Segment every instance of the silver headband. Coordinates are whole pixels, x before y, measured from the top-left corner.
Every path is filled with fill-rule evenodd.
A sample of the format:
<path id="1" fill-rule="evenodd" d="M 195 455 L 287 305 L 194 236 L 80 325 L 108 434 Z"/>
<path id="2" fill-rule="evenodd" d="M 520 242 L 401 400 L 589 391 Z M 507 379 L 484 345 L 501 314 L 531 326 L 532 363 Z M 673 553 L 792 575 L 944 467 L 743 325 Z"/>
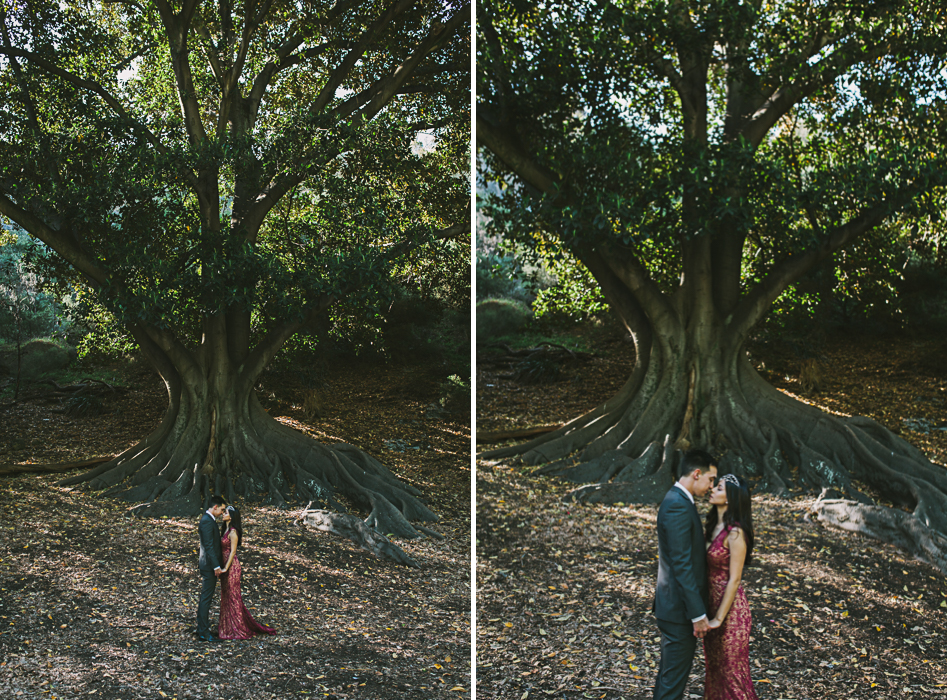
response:
<path id="1" fill-rule="evenodd" d="M 727 474 L 721 477 L 720 477 L 719 481 L 723 482 L 728 483 L 736 487 L 740 486 L 738 478 L 732 474 Z"/>

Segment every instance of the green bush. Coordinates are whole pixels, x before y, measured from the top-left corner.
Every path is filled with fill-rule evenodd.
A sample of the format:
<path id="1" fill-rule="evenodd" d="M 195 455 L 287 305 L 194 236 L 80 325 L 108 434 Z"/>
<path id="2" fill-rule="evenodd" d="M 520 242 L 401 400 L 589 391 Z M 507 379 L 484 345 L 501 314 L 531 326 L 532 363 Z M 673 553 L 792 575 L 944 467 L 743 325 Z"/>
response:
<path id="1" fill-rule="evenodd" d="M 31 262 L 44 257 L 46 248 L 36 241 L 31 241 L 26 234 L 5 226 L 0 231 L 0 341 L 23 344 L 32 339 L 55 336 L 64 338 L 72 322 L 62 313 L 61 302 L 49 290 L 49 280 L 36 272 Z"/>
<path id="2" fill-rule="evenodd" d="M 43 338 L 31 340 L 20 347 L 20 377 L 25 380 L 35 380 L 46 374 L 63 369 L 76 358 L 76 350 L 57 340 Z M 17 349 L 14 343 L 0 344 L 0 373 L 17 374 Z"/>
<path id="3" fill-rule="evenodd" d="M 395 302 L 387 315 L 384 330 L 384 340 L 392 355 L 402 361 L 424 362 L 441 367 L 447 375 L 455 374 L 470 376 L 470 364 L 469 309 L 446 308 L 437 300 L 423 300 L 411 295 Z"/>
<path id="4" fill-rule="evenodd" d="M 478 342 L 491 342 L 500 337 L 513 334 L 519 332 L 530 318 L 530 309 L 522 302 L 510 299 L 494 298 L 478 302 L 476 309 L 476 324 Z"/>
<path id="5" fill-rule="evenodd" d="M 529 303 L 535 295 L 535 285 L 512 256 L 494 256 L 478 256 L 476 268 L 476 286 L 478 299 L 484 300 L 494 298 L 507 298 Z"/>

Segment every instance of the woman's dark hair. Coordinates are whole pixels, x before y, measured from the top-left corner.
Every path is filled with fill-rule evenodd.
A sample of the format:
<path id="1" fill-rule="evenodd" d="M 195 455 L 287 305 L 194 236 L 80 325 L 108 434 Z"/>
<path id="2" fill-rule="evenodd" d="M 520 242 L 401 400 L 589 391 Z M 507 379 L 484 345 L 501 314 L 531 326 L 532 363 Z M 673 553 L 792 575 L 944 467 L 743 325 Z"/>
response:
<path id="1" fill-rule="evenodd" d="M 238 548 L 242 542 L 242 522 L 240 512 L 234 505 L 229 505 L 225 508 L 229 514 L 231 519 L 229 523 L 221 523 L 221 537 L 228 527 L 232 527 L 237 532 L 238 538 Z"/>
<path id="2" fill-rule="evenodd" d="M 724 527 L 738 525 L 743 531 L 747 546 L 745 566 L 751 565 L 754 538 L 751 508 L 751 496 L 748 482 L 744 479 L 735 475 L 727 475 L 727 477 L 735 478 L 739 484 L 733 484 L 729 478 L 719 477 L 724 480 L 728 505 L 723 517 Z M 705 538 L 709 542 L 718 523 L 718 511 L 716 506 L 712 506 L 706 518 L 705 525 Z"/>

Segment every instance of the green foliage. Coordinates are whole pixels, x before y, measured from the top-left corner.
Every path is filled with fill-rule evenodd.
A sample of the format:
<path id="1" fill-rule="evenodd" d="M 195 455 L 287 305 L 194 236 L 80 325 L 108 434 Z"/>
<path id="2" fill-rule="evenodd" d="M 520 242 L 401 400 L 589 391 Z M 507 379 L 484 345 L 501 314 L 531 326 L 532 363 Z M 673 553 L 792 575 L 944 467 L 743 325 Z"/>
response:
<path id="1" fill-rule="evenodd" d="M 138 350 L 137 344 L 113 314 L 93 297 L 84 294 L 74 308 L 74 312 L 79 319 L 77 326 L 82 332 L 78 339 L 77 348 L 80 359 L 128 358 Z"/>
<path id="2" fill-rule="evenodd" d="M 524 303 L 509 299 L 487 299 L 477 303 L 476 310 L 477 337 L 478 343 L 484 343 L 493 342 L 500 337 L 515 334 L 524 326 L 530 317 L 530 312 Z"/>
<path id="3" fill-rule="evenodd" d="M 937 228 L 912 226 L 899 228 L 887 227 L 870 232 L 863 244 L 840 251 L 785 290 L 775 302 L 761 330 L 764 334 L 783 333 L 801 337 L 811 333 L 814 323 L 827 331 L 838 327 L 869 331 L 879 331 L 903 329 L 922 334 L 943 330 L 947 321 L 944 304 L 947 299 L 947 258 L 940 242 L 941 237 Z"/>
<path id="4" fill-rule="evenodd" d="M 47 281 L 31 270 L 30 260 L 43 256 L 42 246 L 28 239 L 26 235 L 5 226 L 0 231 L 0 340 L 24 343 L 31 339 L 50 336 L 55 333 L 64 336 L 71 325 L 69 319 L 63 317 L 54 294 L 47 292 Z"/>
<path id="5" fill-rule="evenodd" d="M 774 269 L 787 267 L 792 257 L 841 247 L 846 227 L 870 217 L 878 237 L 897 238 L 913 226 L 930 226 L 941 236 L 947 174 L 947 39 L 942 8 L 936 3 L 815 3 L 801 0 L 761 3 L 590 2 L 487 0 L 478 4 L 478 116 L 485 123 L 479 160 L 486 193 L 482 209 L 490 233 L 538 250 L 554 240 L 577 257 L 609 247 L 625 251 L 666 296 L 683 286 L 684 251 L 706 240 L 715 266 L 743 253 L 740 294 L 758 288 Z M 856 264 L 837 259 L 837 284 L 861 311 L 887 303 L 897 286 L 889 258 L 871 255 L 878 238 L 866 235 L 864 245 L 844 250 Z M 594 284 L 583 274 L 557 272 L 580 295 Z M 544 313 L 554 298 L 568 310 L 567 293 L 549 292 L 537 308 Z M 874 270 L 883 283 L 868 290 L 865 270 Z M 786 308 L 801 301 L 797 290 L 778 302 Z"/>
<path id="6" fill-rule="evenodd" d="M 553 285 L 540 290 L 532 306 L 537 319 L 560 316 L 579 321 L 604 314 L 608 308 L 600 288 L 595 280 L 585 267 L 566 252 L 546 259 L 547 269 L 557 282 Z"/>
<path id="7" fill-rule="evenodd" d="M 470 386 L 469 379 L 466 379 L 456 374 L 449 376 L 440 383 L 439 389 L 440 397 L 438 401 L 439 406 L 443 408 L 449 408 L 461 404 L 465 404 L 469 405 L 470 395 Z"/>
<path id="8" fill-rule="evenodd" d="M 24 342 L 16 342 L 0 343 L 0 369 L 4 369 L 12 375 L 16 374 L 19 366 L 19 377 L 28 380 L 35 380 L 61 370 L 71 363 L 76 357 L 76 351 L 61 340 L 48 338 L 34 338 Z"/>
<path id="9" fill-rule="evenodd" d="M 532 247 L 495 235 L 488 235 L 483 231 L 490 223 L 481 217 L 477 238 L 476 278 L 478 301 L 490 298 L 508 298 L 529 304 L 544 285 L 541 277 L 544 272 L 540 260 Z"/>
<path id="10" fill-rule="evenodd" d="M 942 334 L 947 332 L 947 276 L 943 265 L 936 266 L 914 263 L 907 268 L 899 286 L 899 307 L 908 328 L 925 333 Z"/>
<path id="11" fill-rule="evenodd" d="M 81 301 L 92 331 L 82 351 L 126 352 L 129 337 L 111 332 L 111 318 L 122 326 L 171 330 L 186 347 L 196 347 L 205 319 L 223 311 L 252 313 L 255 341 L 279 326 L 300 322 L 325 299 L 345 298 L 357 316 L 385 307 L 393 280 L 410 277 L 419 286 L 456 304 L 465 291 L 458 280 L 468 243 L 435 240 L 435 231 L 464 221 L 469 193 L 469 39 L 453 21 L 465 11 L 461 3 L 424 1 L 403 8 L 373 29 L 384 9 L 377 3 L 300 5 L 280 0 L 247 13 L 228 4 L 198 3 L 187 32 L 188 51 L 182 51 L 169 24 L 185 22 L 185 15 L 162 16 L 161 4 L 83 3 L 2 6 L 0 18 L 9 33 L 12 55 L 0 59 L 0 88 L 7 97 L 0 106 L 0 210 L 58 253 L 35 261 L 35 270 L 46 278 L 83 287 L 96 298 Z M 373 346 L 372 330 L 352 330 L 358 346 Z M 411 76 L 402 86 L 388 73 L 410 64 Z"/>

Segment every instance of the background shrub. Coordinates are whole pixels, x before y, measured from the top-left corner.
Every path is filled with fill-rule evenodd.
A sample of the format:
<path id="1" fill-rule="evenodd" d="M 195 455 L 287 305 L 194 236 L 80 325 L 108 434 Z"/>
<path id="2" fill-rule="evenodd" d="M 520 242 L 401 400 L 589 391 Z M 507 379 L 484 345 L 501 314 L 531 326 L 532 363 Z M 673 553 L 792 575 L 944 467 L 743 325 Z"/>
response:
<path id="1" fill-rule="evenodd" d="M 476 307 L 476 318 L 477 338 L 479 343 L 494 341 L 503 336 L 514 334 L 521 330 L 530 317 L 530 311 L 525 303 L 511 299 L 495 298 L 479 301 Z"/>

